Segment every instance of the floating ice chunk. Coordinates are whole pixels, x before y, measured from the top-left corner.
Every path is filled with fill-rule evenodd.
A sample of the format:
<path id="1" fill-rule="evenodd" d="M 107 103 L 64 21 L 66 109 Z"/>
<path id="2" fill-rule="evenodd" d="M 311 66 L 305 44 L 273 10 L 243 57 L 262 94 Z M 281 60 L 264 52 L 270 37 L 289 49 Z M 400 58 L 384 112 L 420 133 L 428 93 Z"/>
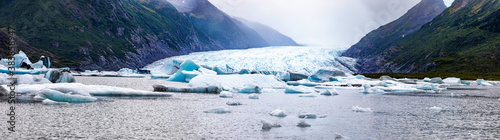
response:
<path id="1" fill-rule="evenodd" d="M 287 85 L 283 82 L 279 81 L 273 76 L 257 74 L 249 74 L 247 75 L 201 75 L 197 76 L 189 81 L 189 85 L 192 87 L 196 87 L 217 86 L 222 86 L 222 88 L 226 90 L 230 90 L 234 88 L 240 89 L 245 87 L 248 85 L 253 85 L 257 86 L 261 88 L 283 88 Z"/>
<path id="2" fill-rule="evenodd" d="M 70 103 L 66 102 L 58 102 L 48 99 L 44 99 L 42 102 L 42 104 L 47 105 L 66 105 Z"/>
<path id="3" fill-rule="evenodd" d="M 192 71 L 197 70 L 201 67 L 195 63 L 194 62 L 190 60 L 187 60 L 183 62 L 182 63 L 180 66 L 180 70 L 179 68 L 178 72 L 173 75 L 168 79 L 166 80 L 169 81 L 186 82 L 186 77 L 180 72 L 185 71 Z"/>
<path id="4" fill-rule="evenodd" d="M 441 107 L 433 106 L 434 107 L 430 107 L 429 109 L 435 111 L 441 111 L 443 109 Z"/>
<path id="5" fill-rule="evenodd" d="M 231 102 L 227 102 L 226 105 L 233 106 L 237 106 L 242 105 L 242 103 L 237 101 L 229 101 Z"/>
<path id="6" fill-rule="evenodd" d="M 358 106 L 353 106 L 351 109 L 355 112 L 371 112 L 374 111 L 370 108 L 365 108 Z"/>
<path id="7" fill-rule="evenodd" d="M 345 136 L 344 136 L 339 133 L 335 132 L 335 139 L 337 139 L 350 138 Z"/>
<path id="8" fill-rule="evenodd" d="M 360 93 L 370 93 L 370 90 L 371 86 L 369 84 L 365 83 L 361 86 L 363 86 L 363 91 Z"/>
<path id="9" fill-rule="evenodd" d="M 298 96 L 300 97 L 308 97 L 312 98 L 317 97 L 314 93 L 310 93 L 308 94 L 304 94 Z"/>
<path id="10" fill-rule="evenodd" d="M 179 72 L 185 76 L 185 81 L 189 82 L 191 79 L 201 74 L 201 72 L 197 71 L 187 71 L 183 70 Z"/>
<path id="11" fill-rule="evenodd" d="M 261 120 L 262 126 L 262 130 L 269 130 L 274 127 L 281 127 L 281 125 L 269 122 L 270 121 L 265 120 Z"/>
<path id="12" fill-rule="evenodd" d="M 238 93 L 261 93 L 262 89 L 262 88 L 259 87 L 259 86 L 251 84 L 246 84 L 244 88 L 238 90 Z"/>
<path id="13" fill-rule="evenodd" d="M 96 100 L 96 98 L 95 97 L 80 95 L 76 94 L 72 94 L 72 92 L 67 93 L 63 93 L 59 91 L 50 89 L 43 89 L 37 93 L 40 97 L 44 97 L 47 99 L 49 99 L 58 102 L 92 102 Z"/>
<path id="14" fill-rule="evenodd" d="M 226 91 L 222 91 L 219 95 L 219 97 L 224 98 L 233 98 L 233 93 Z"/>
<path id="15" fill-rule="evenodd" d="M 444 83 L 442 79 L 443 78 L 438 77 L 434 77 L 436 78 L 433 78 L 428 82 L 433 83 L 443 84 Z"/>
<path id="16" fill-rule="evenodd" d="M 376 91 L 375 89 L 376 94 L 383 94 L 387 93 L 383 90 L 377 88 Z"/>
<path id="17" fill-rule="evenodd" d="M 314 74 L 309 77 L 308 80 L 318 82 L 329 81 L 329 78 L 333 77 L 342 76 L 346 76 L 346 74 L 340 70 L 333 68 L 329 68 L 331 69 L 320 69 Z"/>
<path id="18" fill-rule="evenodd" d="M 44 78 L 39 78 L 35 76 L 27 74 L 20 76 L 17 80 L 17 82 L 18 86 L 20 84 L 44 84 L 51 83 L 51 82 Z"/>
<path id="19" fill-rule="evenodd" d="M 317 117 L 317 115 L 313 113 L 303 113 L 298 116 L 299 118 L 310 119 L 316 119 Z"/>
<path id="20" fill-rule="evenodd" d="M 277 109 L 271 112 L 270 113 L 271 116 L 280 117 L 285 117 L 288 115 L 284 112 L 285 111 L 281 109 Z"/>
<path id="21" fill-rule="evenodd" d="M 334 88 L 330 88 L 332 89 L 325 89 L 322 93 L 321 91 L 320 95 L 332 96 L 330 95 L 339 95 L 338 91 Z"/>
<path id="22" fill-rule="evenodd" d="M 232 112 L 227 108 L 223 107 L 215 107 L 217 108 L 208 109 L 210 110 L 205 110 L 204 113 L 212 113 L 221 114 L 228 113 Z"/>
<path id="23" fill-rule="evenodd" d="M 128 88 L 116 87 L 100 85 L 85 85 L 78 83 L 57 83 L 53 84 L 49 84 L 27 85 L 18 85 L 16 88 L 15 92 L 19 94 L 24 94 L 33 93 L 41 90 L 47 88 L 55 89 L 58 88 L 69 88 L 73 90 L 74 91 L 78 90 L 82 90 L 89 93 L 90 95 L 97 96 L 167 96 L 167 97 L 172 95 L 173 94 L 158 92 L 144 91 L 140 90 L 136 90 Z M 6 86 L 3 87 L 6 88 Z"/>
<path id="24" fill-rule="evenodd" d="M 259 99 L 259 95 L 257 94 L 251 94 L 247 97 L 250 99 Z"/>
<path id="25" fill-rule="evenodd" d="M 445 84 L 456 85 L 461 85 L 462 83 L 461 79 L 459 78 L 452 77 L 448 77 L 448 78 L 443 79 L 443 81 Z"/>
<path id="26" fill-rule="evenodd" d="M 423 79 L 423 82 L 430 82 L 432 80 L 430 78 L 426 77 Z"/>
<path id="27" fill-rule="evenodd" d="M 366 79 L 364 80 L 369 79 L 363 75 L 356 75 L 356 77 L 355 75 L 356 79 Z"/>
<path id="28" fill-rule="evenodd" d="M 310 127 L 311 125 L 307 123 L 306 123 L 305 119 L 302 119 L 302 121 L 301 119 L 297 125 L 299 127 Z"/>
<path id="29" fill-rule="evenodd" d="M 313 93 L 315 92 L 312 88 L 303 86 L 287 86 L 285 89 L 285 93 L 290 94 L 298 94 L 309 93 Z"/>
<path id="30" fill-rule="evenodd" d="M 306 79 L 309 77 L 306 75 L 301 73 L 293 72 L 289 70 L 287 71 L 290 75 L 290 80 L 288 81 L 296 81 L 304 79 Z"/>
<path id="31" fill-rule="evenodd" d="M 471 85 L 471 82 L 465 81 L 461 81 L 461 84 L 466 85 Z"/>
<path id="32" fill-rule="evenodd" d="M 301 85 L 305 86 L 310 87 L 320 86 L 322 84 L 318 83 L 310 82 L 306 80 L 304 81 L 291 81 L 287 82 L 288 85 L 297 86 Z"/>
<path id="33" fill-rule="evenodd" d="M 15 64 L 14 63 L 15 68 L 20 68 L 23 62 L 29 65 L 31 65 L 32 64 L 28 57 L 27 56 L 23 51 L 19 51 L 19 53 L 14 55 L 13 58 L 14 56 L 15 60 L 14 58 Z"/>
<path id="34" fill-rule="evenodd" d="M 213 93 L 217 94 L 221 92 L 222 91 L 221 88 L 220 88 L 216 86 L 198 87 L 171 87 L 164 85 L 153 85 L 154 91 L 157 92 L 173 92 L 190 93 Z"/>
<path id="35" fill-rule="evenodd" d="M 73 76 L 73 75 L 66 71 L 62 71 L 55 69 L 51 69 L 45 74 L 44 78 L 48 79 L 50 82 L 55 83 L 74 83 L 76 81 Z"/>

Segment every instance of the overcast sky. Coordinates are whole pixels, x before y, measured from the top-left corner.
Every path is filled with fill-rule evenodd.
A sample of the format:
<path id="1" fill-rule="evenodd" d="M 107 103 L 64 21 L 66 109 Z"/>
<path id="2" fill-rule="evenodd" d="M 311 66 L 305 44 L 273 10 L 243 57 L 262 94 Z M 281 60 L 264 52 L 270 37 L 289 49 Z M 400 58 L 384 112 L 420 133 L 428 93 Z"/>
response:
<path id="1" fill-rule="evenodd" d="M 302 44 L 325 45 L 340 48 L 347 48 L 358 41 L 367 33 L 375 29 L 396 19 L 401 16 L 408 10 L 421 0 L 209 0 L 214 5 L 231 16 L 241 17 L 251 21 L 259 22 L 270 26 L 293 39 L 297 42 Z M 449 5 L 455 0 L 445 0 L 445 4 Z"/>

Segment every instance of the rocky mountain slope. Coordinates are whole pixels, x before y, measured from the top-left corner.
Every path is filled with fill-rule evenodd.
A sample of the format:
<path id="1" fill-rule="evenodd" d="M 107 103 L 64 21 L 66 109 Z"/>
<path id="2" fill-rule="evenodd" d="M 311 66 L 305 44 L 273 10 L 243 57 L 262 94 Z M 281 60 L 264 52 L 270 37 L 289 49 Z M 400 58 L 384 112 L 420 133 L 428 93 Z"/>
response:
<path id="1" fill-rule="evenodd" d="M 388 70 L 380 67 L 384 64 L 383 58 L 379 57 L 387 50 L 392 50 L 391 46 L 396 43 L 403 39 L 412 33 L 418 30 L 425 24 L 431 21 L 435 17 L 440 14 L 443 10 L 447 8 L 443 1 L 444 0 L 423 0 L 415 6 L 410 9 L 401 17 L 394 21 L 382 26 L 375 30 L 369 33 L 365 36 L 357 43 L 351 47 L 342 55 L 359 59 L 359 64 L 357 65 L 359 72 L 363 73 L 368 72 L 384 72 Z"/>
<path id="2" fill-rule="evenodd" d="M 377 65 L 381 68 L 378 70 L 393 72 L 432 72 L 455 73 L 500 73 L 500 2 L 497 0 L 456 0 L 453 4 L 430 22 L 422 26 L 421 29 L 391 45 L 391 47 L 382 51 L 383 52 L 371 58 L 378 60 Z"/>
<path id="3" fill-rule="evenodd" d="M 167 1 L 163 0 L 93 0 L 79 1 L 75 0 L 53 1 L 37 1 L 5 0 L 0 2 L 0 28 L 10 25 L 16 27 L 18 37 L 31 46 L 40 50 L 44 50 L 48 53 L 53 54 L 53 60 L 59 60 L 52 65 L 59 67 L 69 66 L 73 68 L 107 70 L 116 70 L 123 67 L 134 68 L 140 68 L 157 60 L 172 56 L 193 52 L 229 49 L 235 49 L 268 46 L 267 42 L 254 30 L 237 24 L 227 15 L 205 0 L 191 0 L 186 9 L 180 9 Z"/>

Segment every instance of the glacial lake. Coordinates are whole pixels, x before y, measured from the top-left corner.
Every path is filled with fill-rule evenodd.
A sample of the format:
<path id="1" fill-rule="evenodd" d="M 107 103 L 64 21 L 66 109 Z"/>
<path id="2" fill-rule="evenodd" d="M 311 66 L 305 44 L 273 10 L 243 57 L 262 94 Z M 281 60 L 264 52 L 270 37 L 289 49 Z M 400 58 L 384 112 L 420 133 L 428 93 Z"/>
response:
<path id="1" fill-rule="evenodd" d="M 339 96 L 325 96 L 319 95 L 314 98 L 300 97 L 296 94 L 285 94 L 283 89 L 265 89 L 266 93 L 261 93 L 259 99 L 249 99 L 247 94 L 235 94 L 234 98 L 221 98 L 217 95 L 209 94 L 176 93 L 171 97 L 98 97 L 97 101 L 90 103 L 63 105 L 43 105 L 39 103 L 15 103 L 16 119 L 15 134 L 7 131 L 7 112 L 9 105 L 4 97 L 0 103 L 1 108 L 5 113 L 0 117 L 1 139 L 37 139 L 41 138 L 50 139 L 334 139 L 336 133 L 350 139 L 500 139 L 500 86 L 458 86 L 437 94 L 405 94 L 391 95 L 363 94 L 358 92 L 362 89 L 337 89 Z M 145 90 L 152 90 L 152 84 L 161 83 L 165 80 L 151 80 L 147 78 L 85 77 L 76 77 L 77 82 L 85 84 L 101 84 Z M 296 127 L 297 123 L 302 119 L 297 116 L 301 113 L 314 113 L 325 118 L 305 119 L 312 127 Z M 229 108 L 232 113 L 220 114 L 204 113 L 203 111 L 220 106 Z M 261 119 L 282 125 L 268 130 L 262 130 Z M 285 110 L 288 116 L 281 118 L 270 116 L 270 112 L 279 108 Z M 352 110 L 353 105 L 372 109 L 372 112 L 356 112 Z M 239 101 L 244 105 L 236 106 L 226 106 L 227 101 Z M 443 108 L 440 110 L 431 110 L 433 106 Z"/>

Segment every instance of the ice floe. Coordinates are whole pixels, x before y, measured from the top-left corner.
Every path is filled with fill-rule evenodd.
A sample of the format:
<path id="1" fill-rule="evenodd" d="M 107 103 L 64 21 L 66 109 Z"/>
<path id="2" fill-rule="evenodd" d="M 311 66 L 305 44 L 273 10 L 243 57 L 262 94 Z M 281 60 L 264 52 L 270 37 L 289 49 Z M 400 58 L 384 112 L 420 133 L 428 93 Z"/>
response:
<path id="1" fill-rule="evenodd" d="M 354 106 L 350 109 L 352 109 L 352 111 L 357 112 L 371 112 L 374 111 L 370 108 L 365 108 L 358 106 Z"/>
<path id="2" fill-rule="evenodd" d="M 240 89 L 244 88 L 249 85 L 252 85 L 257 86 L 261 88 L 284 88 L 286 85 L 286 83 L 279 81 L 273 76 L 257 74 L 249 74 L 245 75 L 200 75 L 195 77 L 189 81 L 189 85 L 192 87 L 198 87 L 217 86 L 221 87 L 226 90 L 230 90 L 234 88 Z"/>
<path id="3" fill-rule="evenodd" d="M 277 109 L 271 112 L 270 113 L 271 116 L 280 117 L 285 117 L 288 115 L 284 112 L 285 111 L 281 109 Z"/>
<path id="4" fill-rule="evenodd" d="M 67 105 L 70 103 L 66 102 L 58 102 L 48 99 L 44 99 L 42 102 L 42 104 L 47 105 Z"/>
<path id="5" fill-rule="evenodd" d="M 251 94 L 247 97 L 250 99 L 259 99 L 259 95 L 257 94 Z"/>
<path id="6" fill-rule="evenodd" d="M 217 94 L 221 93 L 222 89 L 220 87 L 216 86 L 197 87 L 176 87 L 164 85 L 153 85 L 154 91 L 157 92 L 172 92 L 191 93 L 213 93 Z"/>
<path id="7" fill-rule="evenodd" d="M 313 113 L 303 113 L 299 114 L 298 118 L 299 116 L 299 118 L 310 119 L 316 119 L 317 117 L 317 115 Z"/>
<path id="8" fill-rule="evenodd" d="M 285 93 L 290 94 L 298 94 L 311 93 L 315 93 L 315 90 L 313 88 L 302 86 L 287 86 L 285 89 Z"/>
<path id="9" fill-rule="evenodd" d="M 89 94 L 82 94 L 70 92 L 66 92 L 64 93 L 60 91 L 52 89 L 46 88 L 35 93 L 36 95 L 45 99 L 49 99 L 53 101 L 60 102 L 67 102 L 71 103 L 80 102 L 92 102 L 96 100 L 98 98 L 93 97 Z"/>
<path id="10" fill-rule="evenodd" d="M 281 125 L 267 121 L 268 120 L 261 120 L 262 126 L 262 130 L 269 130 L 274 127 L 281 127 Z"/>
<path id="11" fill-rule="evenodd" d="M 219 97 L 224 98 L 233 98 L 233 93 L 231 92 L 226 91 L 222 91 L 219 95 Z"/>
<path id="12" fill-rule="evenodd" d="M 16 93 L 20 94 L 24 94 L 33 93 L 41 90 L 46 88 L 53 89 L 61 88 L 65 88 L 69 89 L 73 91 L 81 91 L 88 92 L 90 95 L 95 96 L 170 96 L 173 94 L 159 92 L 155 92 L 138 90 L 128 88 L 116 87 L 100 85 L 86 85 L 78 83 L 58 83 L 54 84 L 46 84 L 24 85 L 18 85 L 15 90 Z M 2 85 L 3 87 L 7 89 L 6 85 Z"/>
<path id="13" fill-rule="evenodd" d="M 433 111 L 440 111 L 443 109 L 440 107 L 435 106 L 428 108 Z"/>
<path id="14" fill-rule="evenodd" d="M 247 84 L 247 85 L 244 86 L 246 87 L 237 90 L 239 94 L 240 93 L 260 93 L 262 92 L 262 88 L 256 85 L 251 84 Z"/>
<path id="15" fill-rule="evenodd" d="M 203 111 L 205 113 L 212 113 L 221 114 L 228 113 L 232 112 L 227 108 L 223 107 L 218 107 L 214 108 Z"/>

